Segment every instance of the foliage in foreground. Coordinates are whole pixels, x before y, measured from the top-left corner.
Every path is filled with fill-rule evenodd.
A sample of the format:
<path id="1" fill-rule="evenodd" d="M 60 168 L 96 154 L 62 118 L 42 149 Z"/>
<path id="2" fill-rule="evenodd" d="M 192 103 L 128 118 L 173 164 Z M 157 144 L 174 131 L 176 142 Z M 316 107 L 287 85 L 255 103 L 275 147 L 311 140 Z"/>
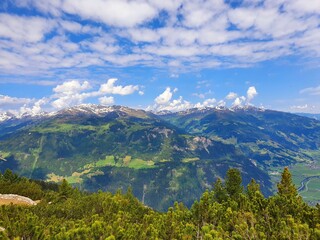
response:
<path id="1" fill-rule="evenodd" d="M 239 171 L 235 169 L 228 169 L 225 184 L 219 178 L 214 185 L 213 190 L 204 192 L 199 201 L 196 201 L 190 209 L 181 204 L 176 203 L 164 213 L 157 212 L 141 204 L 132 194 L 130 188 L 126 194 L 119 193 L 114 194 L 103 192 L 89 194 L 73 189 L 65 180 L 55 191 L 55 186 L 34 182 L 17 176 L 9 171 L 0 176 L 0 193 L 6 193 L 20 186 L 21 191 L 27 196 L 34 198 L 42 197 L 42 201 L 38 205 L 30 207 L 16 206 L 0 206 L 0 227 L 6 228 L 4 232 L 0 230 L 0 239 L 115 239 L 245 239 L 320 239 L 320 206 L 312 207 L 303 202 L 292 182 L 289 170 L 285 168 L 280 181 L 277 194 L 269 198 L 265 198 L 260 190 L 259 184 L 252 180 L 245 189 L 241 184 L 241 176 Z"/>

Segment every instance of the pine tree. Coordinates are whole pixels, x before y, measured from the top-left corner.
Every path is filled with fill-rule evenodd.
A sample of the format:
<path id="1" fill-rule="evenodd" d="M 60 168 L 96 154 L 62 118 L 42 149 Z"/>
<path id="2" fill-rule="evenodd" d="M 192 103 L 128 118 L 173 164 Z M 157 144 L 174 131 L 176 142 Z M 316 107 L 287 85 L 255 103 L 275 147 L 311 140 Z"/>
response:
<path id="1" fill-rule="evenodd" d="M 292 181 L 291 173 L 290 172 L 287 166 L 283 171 L 280 183 L 279 182 L 277 186 L 278 188 L 278 193 L 280 196 L 291 197 L 296 197 L 298 194 L 297 190 Z"/>
<path id="2" fill-rule="evenodd" d="M 61 184 L 59 186 L 59 199 L 66 199 L 72 195 L 73 191 L 73 190 L 72 186 L 68 183 L 66 179 L 63 179 Z"/>
<path id="3" fill-rule="evenodd" d="M 239 170 L 234 168 L 230 168 L 227 172 L 226 181 L 225 183 L 226 189 L 227 192 L 232 199 L 236 199 L 239 195 L 239 194 L 243 192 L 242 182 L 242 178 Z"/>
<path id="4" fill-rule="evenodd" d="M 215 183 L 213 189 L 214 193 L 214 197 L 215 199 L 218 203 L 222 203 L 222 202 L 226 201 L 227 197 L 227 192 L 225 188 L 222 183 L 221 179 L 219 178 L 218 178 Z"/>

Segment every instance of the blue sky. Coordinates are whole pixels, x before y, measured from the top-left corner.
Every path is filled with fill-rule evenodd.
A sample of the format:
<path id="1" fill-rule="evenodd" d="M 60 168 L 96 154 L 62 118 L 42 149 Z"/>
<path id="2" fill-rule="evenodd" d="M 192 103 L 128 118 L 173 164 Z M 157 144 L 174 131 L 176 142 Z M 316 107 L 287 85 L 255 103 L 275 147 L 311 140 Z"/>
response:
<path id="1" fill-rule="evenodd" d="M 251 105 L 284 111 L 320 113 L 320 0 L 308 0 L 308 4 L 303 0 L 206 0 L 116 0 L 1 0 L 0 5 L 0 111 L 9 111 L 19 114 L 26 112 L 36 114 L 42 111 L 54 111 L 70 106 L 86 103 L 92 103 L 108 105 L 121 105 L 152 110 L 167 110 L 176 111 L 194 107 L 233 106 Z"/>

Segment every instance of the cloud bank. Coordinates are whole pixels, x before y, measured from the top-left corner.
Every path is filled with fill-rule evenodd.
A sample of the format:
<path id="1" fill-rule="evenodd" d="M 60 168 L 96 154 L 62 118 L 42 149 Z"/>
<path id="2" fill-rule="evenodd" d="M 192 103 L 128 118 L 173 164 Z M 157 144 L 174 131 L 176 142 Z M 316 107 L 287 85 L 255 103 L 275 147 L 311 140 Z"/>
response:
<path id="1" fill-rule="evenodd" d="M 22 16 L 11 13 L 0 13 L 0 74 L 14 73 L 23 75 L 66 71 L 71 68 L 86 69 L 90 67 L 135 66 L 174 67 L 186 70 L 191 69 L 230 67 L 247 67 L 263 61 L 289 56 L 320 59 L 319 39 L 320 33 L 319 21 L 320 13 L 320 4 L 318 0 L 309 0 L 307 4 L 302 0 L 290 0 L 240 1 L 236 4 L 232 1 L 187 0 L 120 0 L 116 1 L 108 0 L 56 0 L 52 1 L 42 0 L 14 0 L 9 2 L 8 9 L 12 8 L 29 13 Z M 33 9 L 31 15 L 29 9 Z"/>
<path id="2" fill-rule="evenodd" d="M 165 111 L 170 111 L 174 112 L 181 111 L 193 108 L 224 107 L 228 106 L 228 104 L 224 99 L 218 100 L 214 98 L 209 98 L 205 99 L 201 102 L 193 103 L 190 101 L 186 100 L 181 96 L 173 100 L 174 93 L 178 92 L 178 89 L 176 87 L 172 92 L 170 87 L 167 87 L 163 93 L 162 93 L 154 99 L 155 104 L 147 107 L 146 109 L 158 112 Z M 234 107 L 241 107 L 247 105 L 252 105 L 250 103 L 257 94 L 256 87 L 252 86 L 247 89 L 247 98 L 243 96 L 239 97 L 237 93 L 231 92 L 224 98 L 228 101 L 235 100 L 231 103 L 229 103 L 229 106 Z"/>

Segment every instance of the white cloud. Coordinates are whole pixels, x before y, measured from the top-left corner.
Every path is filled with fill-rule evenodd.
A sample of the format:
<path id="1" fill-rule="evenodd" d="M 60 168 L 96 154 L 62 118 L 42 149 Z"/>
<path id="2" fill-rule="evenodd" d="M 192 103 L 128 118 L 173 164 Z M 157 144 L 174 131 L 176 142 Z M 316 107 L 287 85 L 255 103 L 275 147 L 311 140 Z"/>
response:
<path id="1" fill-rule="evenodd" d="M 155 103 L 157 103 L 153 106 L 149 106 L 147 109 L 151 110 L 160 111 L 165 110 L 174 112 L 179 111 L 180 111 L 194 107 L 194 106 L 191 102 L 184 100 L 182 96 L 181 96 L 177 99 L 175 99 L 171 100 L 174 92 L 175 93 L 179 90 L 175 87 L 172 91 L 170 87 L 167 87 L 164 92 L 159 95 L 159 96 L 155 98 Z"/>
<path id="2" fill-rule="evenodd" d="M 37 100 L 38 99 L 24 98 L 20 98 L 2 95 L 0 95 L 0 111 L 8 111 L 12 113 L 17 115 L 28 114 L 35 115 L 40 113 L 44 111 L 42 107 L 48 103 L 49 99 L 45 97 Z"/>
<path id="3" fill-rule="evenodd" d="M 160 35 L 157 32 L 157 31 L 146 28 L 134 28 L 127 31 L 124 33 L 128 33 L 130 38 L 135 42 L 155 42 L 159 40 L 160 39 Z"/>
<path id="4" fill-rule="evenodd" d="M 114 78 L 112 78 L 108 80 L 107 83 L 101 85 L 100 88 L 99 92 L 106 94 L 114 94 L 125 95 L 129 95 L 139 90 L 139 86 L 135 85 L 131 85 L 123 86 L 120 85 L 116 86 L 114 85 L 115 83 L 118 79 Z"/>
<path id="5" fill-rule="evenodd" d="M 36 17 L 25 17 L 13 15 L 2 13 L 0 16 L 0 37 L 7 38 L 15 41 L 28 42 L 37 42 L 43 39 L 45 34 L 49 33 L 55 26 L 55 22 L 44 18 Z"/>
<path id="6" fill-rule="evenodd" d="M 317 61 L 320 57 L 319 32 L 319 0 L 310 0 L 306 5 L 304 0 L 289 0 L 243 1 L 236 7 L 230 7 L 226 1 L 194 0 L 164 0 L 160 1 L 152 0 L 77 0 L 14 0 L 9 3 L 16 7 L 24 7 L 37 11 L 42 17 L 19 16 L 5 13 L 0 14 L 0 73 L 12 73 L 24 75 L 67 73 L 71 68 L 80 71 L 92 71 L 89 66 L 107 67 L 120 66 L 147 66 L 164 68 L 169 67 L 176 71 L 197 69 L 227 67 L 247 67 L 263 61 L 289 56 L 305 57 Z M 232 23 L 235 27 L 229 30 Z"/>
<path id="7" fill-rule="evenodd" d="M 155 102 L 160 105 L 164 105 L 168 103 L 171 99 L 174 91 L 172 92 L 170 87 L 167 87 L 164 92 L 159 95 L 159 96 L 155 98 Z"/>
<path id="8" fill-rule="evenodd" d="M 143 91 L 139 91 L 138 93 L 140 96 L 144 95 L 144 92 Z"/>
<path id="9" fill-rule="evenodd" d="M 70 14 L 74 14 L 79 16 L 85 19 L 89 19 L 102 22 L 109 25 L 113 26 L 124 27 L 132 27 L 140 24 L 155 17 L 158 11 L 151 5 L 144 1 L 132 1 L 120 0 L 116 1 L 110 0 L 93 0 L 89 1 L 85 0 L 80 0 L 76 1 L 70 0 L 65 0 L 61 6 L 63 11 Z"/>
<path id="10" fill-rule="evenodd" d="M 304 104 L 306 105 L 295 105 L 290 107 L 291 109 L 296 110 L 303 110 L 308 108 L 308 104 Z"/>
<path id="11" fill-rule="evenodd" d="M 16 0 L 14 1 L 17 6 L 24 7 L 35 7 L 39 10 L 44 13 L 49 13 L 55 16 L 60 16 L 61 14 L 61 8 L 60 10 L 63 1 L 61 0 L 52 0 L 48 1 L 44 0 Z"/>
<path id="12" fill-rule="evenodd" d="M 72 94 L 82 92 L 82 91 L 90 89 L 91 87 L 88 81 L 84 81 L 82 84 L 77 80 L 73 80 L 65 82 L 62 84 L 57 86 L 52 90 L 55 92 L 59 94 L 67 95 L 71 95 Z"/>
<path id="13" fill-rule="evenodd" d="M 198 103 L 193 106 L 196 108 L 201 108 L 208 107 L 212 107 L 216 106 L 217 101 L 215 100 L 217 99 L 212 98 L 211 99 L 207 99 L 202 102 L 203 103 Z"/>
<path id="14" fill-rule="evenodd" d="M 258 92 L 257 92 L 255 87 L 253 86 L 252 86 L 248 88 L 247 93 L 247 102 L 250 103 L 253 98 L 258 95 Z"/>
<path id="15" fill-rule="evenodd" d="M 170 76 L 170 78 L 179 78 L 179 74 L 175 73 L 171 73 Z"/>
<path id="16" fill-rule="evenodd" d="M 56 109 L 60 109 L 72 106 L 81 104 L 86 98 L 87 97 L 81 94 L 72 94 L 74 95 L 70 95 L 62 96 L 57 99 L 53 101 L 52 101 L 51 105 Z"/>
<path id="17" fill-rule="evenodd" d="M 83 83 L 77 80 L 70 80 L 72 81 L 67 81 L 55 87 L 52 91 L 56 93 L 51 97 L 54 99 L 51 103 L 52 106 L 57 109 L 61 109 L 67 107 L 80 104 L 87 98 L 92 96 L 92 94 L 90 93 L 86 93 L 83 91 L 89 90 L 91 87 L 88 81 L 84 81 Z"/>
<path id="18" fill-rule="evenodd" d="M 246 101 L 246 97 L 242 96 L 240 97 L 236 97 L 232 105 L 232 107 L 235 107 L 242 106 L 245 101 Z"/>
<path id="19" fill-rule="evenodd" d="M 241 98 L 237 97 L 233 103 L 232 106 L 236 107 L 237 106 L 241 106 L 242 102 Z"/>
<path id="20" fill-rule="evenodd" d="M 220 107 L 225 107 L 226 106 L 226 102 L 222 100 L 221 100 L 217 102 L 217 106 Z"/>
<path id="21" fill-rule="evenodd" d="M 235 99 L 238 95 L 236 94 L 238 93 L 230 92 L 229 92 L 227 96 L 225 98 L 229 100 Z"/>
<path id="22" fill-rule="evenodd" d="M 293 1 L 286 1 L 286 8 L 289 10 L 291 10 L 298 14 L 309 13 L 315 13 L 319 14 L 320 10 L 320 2 L 317 0 L 308 0 L 307 5 L 306 2 L 303 0 L 297 0 Z"/>
<path id="23" fill-rule="evenodd" d="M 11 107 L 16 107 L 20 105 L 20 106 L 22 105 L 31 103 L 33 100 L 29 98 L 21 98 L 13 97 L 5 95 L 0 95 L 0 108 L 5 108 L 7 109 Z"/>
<path id="24" fill-rule="evenodd" d="M 131 27 L 142 23 L 151 19 L 157 15 L 157 9 L 147 1 L 140 1 L 142 0 L 134 1 L 120 0 L 116 1 L 110 0 L 93 0 L 89 1 L 85 0 L 80 0 L 76 1 L 70 0 L 52 0 L 49 2 L 46 0 L 24 0 L 26 1 L 16 0 L 16 4 L 27 7 L 27 6 L 31 6 L 35 7 L 42 12 L 51 14 L 54 16 L 62 16 L 64 13 L 78 16 L 86 20 L 91 20 L 101 22 L 111 26 L 124 27 Z"/>
<path id="25" fill-rule="evenodd" d="M 73 21 L 68 21 L 62 20 L 58 23 L 60 23 L 61 27 L 67 31 L 75 33 L 77 33 L 81 32 L 82 28 L 82 25 L 78 23 Z"/>
<path id="26" fill-rule="evenodd" d="M 75 80 L 67 81 L 57 86 L 53 90 L 54 94 L 51 96 L 52 102 L 51 100 L 51 105 L 56 109 L 61 109 L 63 108 L 81 104 L 85 102 L 89 98 L 95 98 L 101 96 L 99 99 L 100 103 L 105 105 L 109 105 L 114 103 L 114 98 L 111 96 L 105 96 L 103 95 L 109 94 L 128 95 L 133 93 L 139 90 L 139 86 L 130 85 L 124 86 L 119 85 L 115 85 L 116 80 L 118 79 L 112 78 L 107 81 L 107 83 L 101 84 L 98 90 L 92 90 L 91 91 L 92 87 L 88 81 L 80 82 L 79 80 Z M 140 95 L 142 92 L 140 90 Z"/>
<path id="27" fill-rule="evenodd" d="M 192 95 L 197 97 L 203 99 L 205 98 L 205 94 L 201 93 L 193 93 Z"/>
<path id="28" fill-rule="evenodd" d="M 115 100 L 114 102 L 114 97 L 110 96 L 109 97 L 105 96 L 100 98 L 99 99 L 100 104 L 105 105 L 110 105 L 114 104 Z"/>
<path id="29" fill-rule="evenodd" d="M 36 115 L 42 112 L 43 112 L 42 106 L 47 104 L 49 101 L 49 99 L 47 98 L 43 98 L 34 102 L 34 104 L 30 106 L 26 105 L 26 104 L 20 108 L 20 115 L 25 114 Z"/>
<path id="30" fill-rule="evenodd" d="M 229 18 L 232 23 L 236 24 L 239 28 L 243 29 L 247 29 L 251 27 L 254 23 L 257 17 L 257 13 L 256 15 L 253 9 L 241 8 L 237 8 L 239 9 L 235 9 L 229 10 L 228 15 Z"/>
<path id="31" fill-rule="evenodd" d="M 300 112 L 310 113 L 319 114 L 320 112 L 320 104 L 319 106 L 318 102 L 312 102 L 304 104 L 298 105 L 296 105 L 290 106 L 290 110 L 293 112 L 302 113 Z"/>
<path id="32" fill-rule="evenodd" d="M 174 112 L 181 111 L 194 107 L 194 105 L 188 101 L 184 100 L 182 96 L 181 96 L 177 99 L 175 99 L 171 101 L 169 101 L 165 104 L 156 105 L 155 108 L 158 112 L 159 111 L 165 110 Z"/>
<path id="33" fill-rule="evenodd" d="M 320 95 L 320 84 L 319 86 L 306 88 L 301 90 L 300 89 L 300 94 L 316 95 Z"/>
<path id="34" fill-rule="evenodd" d="M 216 0 L 214 1 L 185 1 L 182 8 L 182 13 L 184 17 L 183 22 L 185 26 L 190 27 L 200 27 L 210 22 L 210 26 L 214 21 L 209 21 L 216 17 L 221 18 L 221 13 L 223 13 L 227 9 L 227 5 L 225 4 L 223 0 Z"/>
<path id="35" fill-rule="evenodd" d="M 172 99 L 174 93 L 175 93 L 179 90 L 175 87 L 172 91 L 170 87 L 167 87 L 165 91 L 155 98 L 155 103 L 153 106 L 149 106 L 148 105 L 147 110 L 161 111 L 165 110 L 174 112 L 181 111 L 192 108 L 196 108 L 213 107 L 217 105 L 217 104 L 217 100 L 213 98 L 209 98 L 204 100 L 201 104 L 201 102 L 194 104 L 189 101 L 183 99 L 182 95 L 177 99 Z M 219 104 L 221 104 L 221 102 L 218 103 Z"/>
<path id="36" fill-rule="evenodd" d="M 155 104 L 152 106 L 147 106 L 147 110 L 161 111 L 164 110 L 172 111 L 173 112 L 180 111 L 192 108 L 218 107 L 224 107 L 228 104 L 223 100 L 217 100 L 214 98 L 208 98 L 202 101 L 204 102 L 193 103 L 185 99 L 181 96 L 177 99 L 172 99 L 175 92 L 177 92 L 177 87 L 172 91 L 170 87 L 167 87 L 165 91 L 155 98 Z M 233 104 L 232 102 L 231 107 L 238 107 L 242 106 L 246 103 L 249 104 L 252 99 L 258 94 L 254 86 L 250 86 L 247 92 L 247 97 L 243 96 L 239 96 L 235 92 L 230 92 L 224 99 L 230 100 L 234 99 Z M 213 93 L 210 91 L 204 94 L 199 94 L 195 93 L 191 95 L 202 98 L 205 98 L 205 95 Z M 203 82 L 198 82 L 198 84 L 207 84 L 207 80 Z"/>

